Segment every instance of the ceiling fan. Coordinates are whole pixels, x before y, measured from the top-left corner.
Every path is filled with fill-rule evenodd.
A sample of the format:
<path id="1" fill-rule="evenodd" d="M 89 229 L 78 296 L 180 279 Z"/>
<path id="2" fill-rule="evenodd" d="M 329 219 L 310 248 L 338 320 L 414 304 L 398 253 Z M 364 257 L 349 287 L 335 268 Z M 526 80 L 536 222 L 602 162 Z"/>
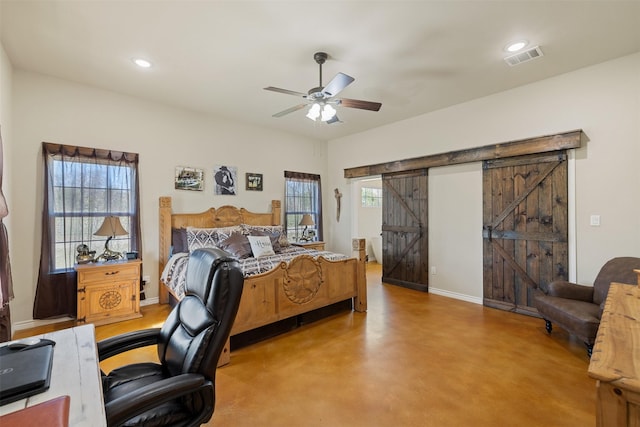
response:
<path id="1" fill-rule="evenodd" d="M 273 115 L 273 117 L 281 117 L 310 105 L 309 111 L 306 116 L 315 121 L 319 120 L 329 124 L 339 122 L 334 106 L 340 105 L 345 107 L 361 109 L 373 111 L 379 111 L 382 105 L 382 103 L 344 98 L 333 98 L 356 79 L 343 73 L 338 73 L 326 86 L 322 87 L 322 66 L 328 58 L 328 54 L 324 52 L 315 52 L 314 59 L 319 66 L 319 86 L 309 90 L 307 94 L 299 92 L 270 86 L 263 89 L 267 90 L 297 96 L 303 98 L 306 102 L 289 108 Z"/>

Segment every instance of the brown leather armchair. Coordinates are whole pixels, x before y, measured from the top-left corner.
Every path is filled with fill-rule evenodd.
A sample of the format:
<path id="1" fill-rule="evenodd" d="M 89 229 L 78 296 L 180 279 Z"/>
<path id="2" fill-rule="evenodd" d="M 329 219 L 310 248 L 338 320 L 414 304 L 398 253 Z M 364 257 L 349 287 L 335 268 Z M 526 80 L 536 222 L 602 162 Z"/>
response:
<path id="1" fill-rule="evenodd" d="M 547 289 L 538 289 L 534 295 L 534 305 L 546 323 L 546 329 L 548 333 L 552 333 L 552 322 L 579 338 L 586 344 L 588 356 L 590 357 L 597 333 L 604 305 L 610 284 L 612 282 L 631 284 L 637 283 L 637 276 L 633 269 L 640 269 L 640 258 L 630 257 L 618 257 L 610 260 L 602 267 L 594 282 L 593 287 L 580 285 L 565 281 L 555 281 L 548 284 Z"/>
<path id="2" fill-rule="evenodd" d="M 208 421 L 213 414 L 215 403 L 215 376 L 218 360 L 228 337 L 238 309 L 244 280 L 241 270 L 236 260 L 229 258 L 227 253 L 218 249 L 199 249 L 190 254 L 185 285 L 185 296 L 170 313 L 162 328 L 142 330 L 116 336 L 99 342 L 98 349 L 100 361 L 128 350 L 150 345 L 157 345 L 159 363 L 137 363 L 117 368 L 102 377 L 106 417 L 109 426 L 165 426 L 198 426 Z"/>

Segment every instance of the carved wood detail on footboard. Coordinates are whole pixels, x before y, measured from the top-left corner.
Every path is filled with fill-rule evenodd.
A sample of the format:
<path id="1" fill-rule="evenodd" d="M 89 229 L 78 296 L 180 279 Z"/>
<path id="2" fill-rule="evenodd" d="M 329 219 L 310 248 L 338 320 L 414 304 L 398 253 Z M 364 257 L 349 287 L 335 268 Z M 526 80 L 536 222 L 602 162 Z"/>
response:
<path id="1" fill-rule="evenodd" d="M 361 289 L 366 289 L 366 283 L 362 286 L 359 279 L 360 264 L 357 258 L 335 261 L 330 261 L 322 257 L 315 259 L 307 255 L 303 255 L 288 263 L 282 262 L 274 270 L 248 278 L 245 283 L 239 309 L 231 332 L 231 336 L 256 328 L 352 298 L 354 299 L 354 310 L 359 311 L 366 311 L 366 296 L 359 293 Z"/>

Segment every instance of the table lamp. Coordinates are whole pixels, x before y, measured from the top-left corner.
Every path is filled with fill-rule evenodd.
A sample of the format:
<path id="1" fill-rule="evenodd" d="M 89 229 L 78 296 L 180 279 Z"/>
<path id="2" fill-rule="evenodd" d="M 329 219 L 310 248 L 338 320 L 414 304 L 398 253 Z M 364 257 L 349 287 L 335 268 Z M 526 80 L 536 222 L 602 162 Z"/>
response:
<path id="1" fill-rule="evenodd" d="M 123 236 L 129 234 L 123 227 L 118 216 L 106 216 L 101 226 L 94 234 L 96 236 L 108 236 L 108 237 L 105 243 L 105 252 L 95 259 L 97 260 L 103 259 L 106 261 L 114 260 L 122 258 L 122 253 L 110 250 L 108 245 L 111 239 L 116 236 Z"/>
<path id="2" fill-rule="evenodd" d="M 304 225 L 305 227 L 302 233 L 302 235 L 300 239 L 302 241 L 306 241 L 310 240 L 307 233 L 308 226 L 312 226 L 315 225 L 313 218 L 310 214 L 303 214 L 302 218 L 299 224 L 300 226 Z"/>

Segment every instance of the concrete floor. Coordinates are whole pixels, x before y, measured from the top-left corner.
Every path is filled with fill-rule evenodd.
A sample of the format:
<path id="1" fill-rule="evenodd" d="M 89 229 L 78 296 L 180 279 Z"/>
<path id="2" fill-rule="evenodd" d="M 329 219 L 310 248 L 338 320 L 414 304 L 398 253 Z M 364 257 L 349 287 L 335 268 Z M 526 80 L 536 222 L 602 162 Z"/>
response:
<path id="1" fill-rule="evenodd" d="M 382 284 L 380 265 L 373 263 L 367 266 L 368 290 L 368 313 L 344 312 L 273 338 L 233 351 L 230 364 L 218 369 L 216 384 L 217 399 L 215 412 L 209 426 L 262 426 L 499 426 L 582 427 L 595 425 L 595 381 L 587 376 L 588 362 L 584 346 L 558 328 L 549 336 L 541 319 L 506 312 L 440 296 Z M 168 306 L 143 306 L 144 318 L 96 327 L 97 340 L 126 331 L 161 325 L 169 310 Z M 154 347 L 137 350 L 103 361 L 100 367 L 106 371 L 123 364 L 156 359 Z M 32 330 L 14 334 L 16 338 L 44 332 Z"/>

